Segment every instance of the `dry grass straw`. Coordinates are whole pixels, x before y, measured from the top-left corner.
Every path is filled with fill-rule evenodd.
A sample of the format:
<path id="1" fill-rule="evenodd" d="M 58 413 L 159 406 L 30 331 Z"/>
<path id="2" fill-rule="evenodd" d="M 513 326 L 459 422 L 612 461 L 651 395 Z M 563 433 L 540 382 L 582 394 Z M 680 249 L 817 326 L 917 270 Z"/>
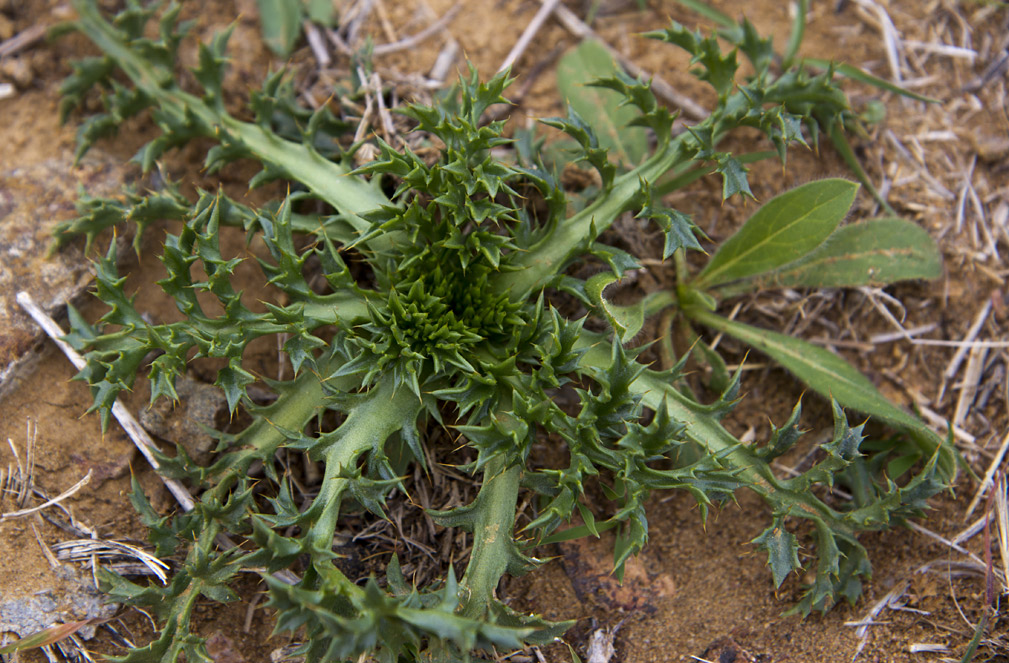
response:
<path id="1" fill-rule="evenodd" d="M 0 469 L 0 503 L 5 494 L 13 494 L 14 503 L 18 508 L 13 511 L 0 513 L 0 522 L 33 514 L 60 503 L 73 495 L 89 483 L 92 476 L 91 470 L 73 486 L 54 498 L 48 499 L 42 491 L 35 489 L 34 478 L 37 438 L 38 433 L 36 424 L 30 420 L 27 424 L 26 445 L 26 460 L 23 462 L 12 440 L 8 438 L 8 444 L 15 459 L 16 467 L 9 465 L 6 472 Z M 31 507 L 26 506 L 30 498 L 34 495 L 46 500 L 42 503 Z"/>
<path id="2" fill-rule="evenodd" d="M 117 573 L 133 575 L 154 575 L 163 584 L 167 584 L 168 565 L 156 557 L 138 547 L 123 542 L 98 539 L 79 539 L 60 542 L 52 546 L 57 558 L 65 561 L 94 563 L 95 559 L 107 562 L 106 566 Z"/>
<path id="3" fill-rule="evenodd" d="M 993 487 L 993 495 L 989 499 L 989 504 L 986 516 L 986 520 L 990 519 L 995 521 L 996 542 L 1002 565 L 1001 573 L 994 569 L 990 557 L 990 544 L 986 551 L 989 556 L 990 573 L 1001 581 L 1000 594 L 1009 594 L 1009 482 L 1007 478 L 1006 470 L 1004 466 L 999 472 Z"/>
<path id="4" fill-rule="evenodd" d="M 985 492 L 992 486 L 992 482 L 997 473 L 1001 472 L 1004 477 L 1004 469 L 1002 469 L 1002 462 L 1009 447 L 1009 432 L 1007 432 L 999 449 L 988 468 L 982 481 L 975 495 L 967 509 L 964 516 L 964 520 L 968 519 L 972 514 L 976 508 Z"/>
<path id="5" fill-rule="evenodd" d="M 425 28 L 409 36 L 390 43 L 376 45 L 373 49 L 373 54 L 378 56 L 412 48 L 424 41 L 436 35 L 445 30 L 462 8 L 462 3 L 458 2 L 440 17 Z"/>
<path id="6" fill-rule="evenodd" d="M 559 4 L 559 0 L 543 0 L 540 8 L 529 23 L 504 60 L 498 69 L 498 73 L 502 72 L 511 68 L 528 47 L 539 30 Z"/>
<path id="7" fill-rule="evenodd" d="M 90 470 L 85 476 L 73 486 L 56 497 L 48 500 L 41 504 L 29 508 L 21 509 L 17 511 L 0 514 L 0 521 L 8 519 L 21 517 L 35 513 L 59 503 L 73 495 L 89 483 L 94 471 Z"/>
<path id="8" fill-rule="evenodd" d="M 0 504 L 6 494 L 14 495 L 14 503 L 18 509 L 23 508 L 32 492 L 34 480 L 35 456 L 35 450 L 37 442 L 37 427 L 30 419 L 26 423 L 27 428 L 26 437 L 26 463 L 22 463 L 20 455 L 12 440 L 8 438 L 7 442 L 16 463 L 16 467 L 9 464 L 6 471 L 0 467 Z"/>
<path id="9" fill-rule="evenodd" d="M 903 81 L 902 69 L 906 68 L 906 63 L 903 52 L 903 43 L 900 35 L 886 9 L 872 0 L 856 0 L 856 11 L 863 20 L 880 31 L 883 41 L 883 45 L 893 82 L 899 84 Z"/>
<path id="10" fill-rule="evenodd" d="M 78 369 L 82 369 L 85 363 L 83 358 L 62 339 L 63 332 L 54 320 L 25 292 L 18 292 L 17 301 L 42 328 L 49 337 Z M 114 416 L 138 449 L 156 471 L 160 469 L 160 464 L 154 456 L 152 450 L 157 448 L 154 441 L 122 403 L 116 401 L 112 410 Z M 191 511 L 196 505 L 188 489 L 176 480 L 165 477 L 159 472 L 159 478 L 185 511 Z M 36 511 L 58 503 L 87 483 L 91 476 L 90 470 L 88 475 L 76 486 L 61 496 L 31 510 Z M 234 548 L 238 545 L 224 534 L 219 534 L 216 539 L 217 546 L 225 550 Z M 291 585 L 298 581 L 290 571 L 282 570 L 272 575 Z M 5 514 L 6 518 L 17 514 Z M 94 563 L 91 569 L 95 570 Z"/>
<path id="11" fill-rule="evenodd" d="M 910 577 L 927 573 L 939 573 L 950 579 L 961 577 L 984 577 L 986 572 L 984 563 L 975 558 L 961 561 L 945 560 L 934 560 L 918 567 L 907 577 L 895 584 L 893 588 L 870 608 L 860 620 L 845 622 L 845 626 L 856 628 L 855 634 L 858 641 L 851 661 L 857 660 L 868 643 L 871 627 L 889 623 L 879 618 L 884 610 L 910 612 L 926 617 L 930 615 L 928 611 L 919 610 L 908 606 L 905 598 L 910 585 Z"/>
<path id="12" fill-rule="evenodd" d="M 5 57 L 12 56 L 26 49 L 43 40 L 50 26 L 43 24 L 36 24 L 24 30 L 10 38 L 0 43 L 0 57 Z"/>

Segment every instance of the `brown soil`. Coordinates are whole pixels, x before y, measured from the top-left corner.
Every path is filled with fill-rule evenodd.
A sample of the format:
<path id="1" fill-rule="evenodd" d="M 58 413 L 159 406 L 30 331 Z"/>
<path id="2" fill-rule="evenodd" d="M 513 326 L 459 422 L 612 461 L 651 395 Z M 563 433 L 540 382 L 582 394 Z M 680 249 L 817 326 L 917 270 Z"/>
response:
<path id="1" fill-rule="evenodd" d="M 733 650 L 737 660 L 849 662 L 857 644 L 850 622 L 862 619 L 869 607 L 901 583 L 910 582 L 903 606 L 924 612 L 884 610 L 861 657 L 865 661 L 959 660 L 982 611 L 985 579 L 914 572 L 924 564 L 957 555 L 916 531 L 900 530 L 863 537 L 875 570 L 861 602 L 806 619 L 781 616 L 800 590 L 802 578 L 792 577 L 776 595 L 765 562 L 748 542 L 767 525 L 767 511 L 753 495 L 740 494 L 738 504 L 714 513 L 703 527 L 692 501 L 684 495 L 655 496 L 651 512 L 650 542 L 620 589 L 601 571 L 609 561 L 605 540 L 557 549 L 558 559 L 531 576 L 507 581 L 503 592 L 517 608 L 537 611 L 552 619 L 580 619 L 565 639 L 583 656 L 595 628 L 616 627 L 616 662 L 686 661 Z M 888 117 L 855 146 L 873 182 L 887 181 L 889 199 L 903 217 L 918 221 L 941 241 L 946 273 L 941 281 L 889 289 L 907 308 L 906 328 L 936 323 L 930 338 L 961 339 L 987 300 L 993 308 L 978 338 L 1004 340 L 1007 305 L 1003 253 L 1009 251 L 1009 227 L 1000 208 L 1009 205 L 1009 119 L 1006 114 L 1004 70 L 976 89 L 970 85 L 1006 48 L 1007 11 L 992 4 L 894 0 L 884 4 L 906 44 L 943 42 L 977 50 L 977 61 L 910 46 L 902 73 L 915 90 L 941 101 L 927 106 L 852 83 L 846 85 L 856 111 L 874 98 L 885 102 Z M 96 415 L 82 416 L 91 398 L 59 351 L 45 343 L 0 400 L 0 436 L 23 448 L 26 419 L 38 422 L 38 483 L 50 495 L 59 494 L 93 469 L 92 482 L 67 503 L 78 519 L 109 539 L 144 541 L 144 533 L 127 500 L 131 465 L 149 496 L 163 490 L 116 425 L 102 435 Z M 947 419 L 954 416 L 964 370 L 945 382 L 943 374 L 956 349 L 897 342 L 871 344 L 872 335 L 894 331 L 863 292 L 837 292 L 792 302 L 771 294 L 743 302 L 740 319 L 810 338 L 847 341 L 837 347 L 897 403 L 928 407 Z M 0 101 L 0 172 L 57 161 L 72 172 L 73 128 L 58 125 L 58 88 L 71 59 L 92 52 L 80 37 L 67 37 L 0 60 L 0 82 L 16 83 L 15 95 Z M 540 5 L 530 0 L 469 0 L 443 33 L 406 50 L 375 58 L 376 71 L 409 94 L 411 76 L 428 72 L 450 34 L 484 77 L 493 74 Z M 681 52 L 634 36 L 667 25 L 670 17 L 689 25 L 705 25 L 674 2 L 565 2 L 576 14 L 598 3 L 597 32 L 620 52 L 702 104 L 710 103 L 707 89 L 691 77 Z M 802 53 L 856 64 L 886 79 L 891 77 L 877 15 L 856 3 L 815 2 Z M 267 610 L 249 607 L 262 589 L 250 580 L 239 586 L 242 602 L 225 607 L 201 605 L 197 619 L 201 633 L 214 638 L 217 661 L 263 661 L 287 640 L 271 636 Z M 0 521 L 0 596 L 4 601 L 54 586 L 57 580 L 30 525 L 50 545 L 69 536 L 43 520 Z M 516 125 L 561 112 L 552 71 L 558 55 L 577 42 L 555 21 L 548 21 L 513 69 L 523 94 L 511 118 Z M 985 402 L 969 409 L 959 425 L 976 440 L 961 448 L 976 473 L 987 470 L 1007 426 L 1006 349 L 994 347 L 983 361 L 981 387 L 991 392 Z M 271 60 L 259 45 L 255 1 L 201 3 L 198 33 L 205 37 L 241 14 L 233 44 L 240 49 L 228 86 L 236 103 L 265 73 Z M 740 435 L 753 428 L 758 439 L 785 418 L 802 391 L 790 377 L 751 358 L 743 387 L 747 396 L 728 425 Z M 750 185 L 760 201 L 790 186 L 824 176 L 848 176 L 842 160 L 825 144 L 818 153 L 794 151 L 785 175 L 777 164 L 754 166 Z M 720 184 L 708 179 L 671 200 L 715 240 L 727 237 L 756 207 L 733 201 L 720 203 Z M 414 33 L 451 8 L 453 0 L 378 2 L 363 30 L 379 44 Z M 149 230 L 140 259 L 128 256 L 123 266 L 154 319 L 171 319 L 178 314 L 152 284 L 159 276 L 160 229 Z M 189 147 L 165 161 L 166 173 L 188 185 L 214 187 L 220 182 L 239 198 L 252 171 L 233 167 L 218 181 L 200 174 L 201 150 Z M 52 0 L 0 1 L 0 40 L 37 24 L 59 21 L 68 11 Z M 745 14 L 762 33 L 783 44 L 790 24 L 786 2 L 755 0 L 713 3 L 732 16 Z M 965 527 L 963 513 L 978 484 L 964 477 L 953 496 L 937 499 L 925 526 L 949 538 Z M 101 147 L 114 161 L 123 162 L 152 134 L 145 120 L 137 119 Z M 1005 623 L 995 619 L 979 660 L 1007 660 Z M 315 62 L 305 47 L 290 59 L 295 70 L 311 83 Z M 250 359 L 263 374 L 275 374 L 275 350 L 264 347 Z M 128 612 L 125 624 L 135 642 L 150 636 L 147 620 Z M 827 425 L 821 403 L 807 397 L 808 427 Z M 860 218 L 878 213 L 874 201 L 863 191 L 852 214 Z M 946 654 L 911 654 L 914 642 L 948 645 Z M 649 267 L 651 287 L 672 283 L 667 267 Z M 147 402 L 143 381 L 126 402 L 135 413 Z M 93 649 L 114 654 L 117 644 L 104 635 Z M 546 648 L 546 660 L 568 660 L 566 648 Z M 251 266 L 246 277 L 252 302 L 259 283 Z M 102 310 L 85 298 L 79 304 L 91 318 Z M 982 536 L 964 545 L 983 557 Z M 732 344 L 722 343 L 731 361 L 743 359 Z M 755 142 L 743 135 L 731 147 L 749 149 Z M 244 251 L 240 236 L 227 238 L 235 252 Z M 0 464 L 14 460 L 7 448 L 0 448 Z M 978 204 L 963 186 L 968 172 Z M 337 54 L 334 71 L 348 64 Z"/>

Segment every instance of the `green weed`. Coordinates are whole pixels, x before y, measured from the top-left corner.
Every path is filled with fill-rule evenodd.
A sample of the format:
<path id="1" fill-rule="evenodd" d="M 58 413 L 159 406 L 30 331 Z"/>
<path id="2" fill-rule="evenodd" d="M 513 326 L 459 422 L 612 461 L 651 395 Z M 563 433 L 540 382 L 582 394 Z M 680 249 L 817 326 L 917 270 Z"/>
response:
<path id="1" fill-rule="evenodd" d="M 77 26 L 102 52 L 78 64 L 64 86 L 67 112 L 96 84 L 103 90 L 107 111 L 86 120 L 80 131 L 80 151 L 148 108 L 161 133 L 136 158 L 148 170 L 166 151 L 201 136 L 216 140 L 205 161 L 211 172 L 240 157 L 263 164 L 252 186 L 281 177 L 301 190 L 258 210 L 215 192 L 202 192 L 194 204 L 173 188 L 117 200 L 85 199 L 82 216 L 60 228 L 60 241 L 84 234 L 89 243 L 114 224 L 133 221 L 141 232 L 156 219 L 176 219 L 182 228 L 165 239 L 161 286 L 184 315 L 178 323 L 147 322 L 123 288 L 114 246 L 96 262 L 96 294 L 109 308 L 94 327 L 72 311 L 70 340 L 89 360 L 83 372 L 104 423 L 118 394 L 146 371 L 153 398 L 177 398 L 174 382 L 196 356 L 221 360 L 216 380 L 233 412 L 243 409 L 252 420 L 240 433 L 223 434 L 212 465 L 200 468 L 184 456 L 161 458 L 166 472 L 203 489 L 194 511 L 163 518 L 136 488 L 132 498 L 160 554 L 185 557 L 168 587 L 145 586 L 105 573 L 111 597 L 151 608 L 163 626 L 155 641 L 122 657 L 126 661 L 211 660 L 189 623 L 197 600 L 232 601 L 235 574 L 256 569 L 267 585 L 277 630 L 303 634 L 306 660 L 467 660 L 475 652 L 549 642 L 568 626 L 510 610 L 495 594 L 500 578 L 533 570 L 542 544 L 616 530 L 615 574 L 648 539 L 646 504 L 654 490 L 681 489 L 695 497 L 701 517 L 745 487 L 758 493 L 771 508 L 771 525 L 753 542 L 767 554 L 776 586 L 800 568 L 796 523 L 806 519 L 814 531 L 811 578 L 796 609 L 804 613 L 858 597 L 871 566 L 857 535 L 919 515 L 955 473 L 954 455 L 946 443 L 882 396 L 843 359 L 801 341 L 718 316 L 717 300 L 761 288 L 859 285 L 935 276 L 939 260 L 933 242 L 909 223 L 892 219 L 840 227 L 858 186 L 843 180 L 818 181 L 772 198 L 691 277 L 681 254 L 701 247 L 691 218 L 661 204 L 663 194 L 711 171 L 722 178 L 724 197 L 750 195 L 746 164 L 751 158 L 719 149 L 723 138 L 739 127 L 758 128 L 783 162 L 789 146 L 837 136 L 855 118 L 829 64 L 817 73 L 789 53 L 780 59 L 747 21 L 724 27 L 735 49 L 677 24 L 647 36 L 686 49 L 718 100 L 709 117 L 674 135 L 672 113 L 657 103 L 647 84 L 614 69 L 591 85 L 619 100 L 598 117 L 583 117 L 574 102 L 568 116 L 545 121 L 569 134 L 578 156 L 598 172 L 600 185 L 568 213 L 572 203 L 532 140 L 518 145 L 519 161 L 500 160 L 504 123 L 481 121 L 487 108 L 505 102 L 506 76 L 481 83 L 475 74 L 461 81 L 456 99 L 401 110 L 443 147 L 436 163 L 378 141 L 379 159 L 353 171 L 335 139 L 345 126 L 324 108 L 311 114 L 298 107 L 282 74 L 273 75 L 250 97 L 248 122 L 225 112 L 221 89 L 228 32 L 200 48 L 197 94 L 181 89 L 174 67 L 182 33 L 174 4 L 162 13 L 154 39 L 146 28 L 154 13 L 135 1 L 108 20 L 91 0 L 76 0 Z M 720 399 L 703 405 L 681 381 L 684 358 L 668 372 L 651 369 L 627 343 L 639 333 L 646 318 L 672 305 L 686 321 L 728 333 L 764 352 L 833 401 L 834 434 L 810 470 L 781 479 L 769 463 L 799 441 L 799 406 L 767 441 L 743 445 L 718 423 L 738 400 L 739 374 L 727 379 Z M 384 577 L 359 584 L 334 565 L 333 533 L 349 507 L 382 516 L 389 493 L 402 488 L 407 463 L 425 464 L 427 424 L 449 421 L 476 458 L 464 471 L 483 480 L 472 504 L 431 515 L 438 523 L 470 531 L 474 546 L 460 578 L 453 569 L 431 586 L 412 587 L 393 556 Z M 674 291 L 654 293 L 634 306 L 616 306 L 605 289 L 639 264 L 637 258 L 600 241 L 604 230 L 628 211 L 665 234 L 663 258 L 673 258 L 681 277 Z M 231 280 L 239 259 L 221 255 L 219 229 L 238 225 L 270 252 L 260 264 L 269 284 L 282 296 L 260 313 L 247 309 Z M 862 455 L 863 426 L 849 427 L 842 407 L 872 415 L 908 435 L 919 470 L 898 486 L 882 469 L 886 453 Z M 284 382 L 262 381 L 277 397 L 268 406 L 252 403 L 245 388 L 258 379 L 242 361 L 250 341 L 281 335 L 296 376 Z M 325 468 L 317 494 L 301 505 L 277 455 L 283 449 L 305 452 Z M 555 290 L 574 296 L 610 328 L 601 334 L 561 315 L 545 295 Z M 531 445 L 547 436 L 565 446 L 566 467 L 547 469 L 530 460 Z M 819 497 L 838 480 L 858 484 L 856 500 L 840 507 Z M 565 273 L 573 260 L 594 259 L 606 269 L 583 282 Z M 516 534 L 516 512 L 523 490 L 533 494 L 533 519 Z M 304 276 L 308 262 L 320 264 L 326 287 L 311 287 Z M 369 266 L 368 281 L 356 280 L 346 258 L 353 253 Z M 331 205 L 330 214 L 297 213 L 304 199 Z M 748 57 L 756 73 L 737 82 L 737 55 Z M 221 552 L 213 541 L 224 532 L 245 543 Z M 574 386 L 577 404 L 563 409 L 554 396 Z M 598 485 L 610 505 L 585 498 L 589 484 Z M 262 482 L 247 476 L 254 462 L 266 469 Z M 196 294 L 211 294 L 220 305 L 206 309 Z M 314 425 L 330 412 L 337 414 L 337 426 Z"/>

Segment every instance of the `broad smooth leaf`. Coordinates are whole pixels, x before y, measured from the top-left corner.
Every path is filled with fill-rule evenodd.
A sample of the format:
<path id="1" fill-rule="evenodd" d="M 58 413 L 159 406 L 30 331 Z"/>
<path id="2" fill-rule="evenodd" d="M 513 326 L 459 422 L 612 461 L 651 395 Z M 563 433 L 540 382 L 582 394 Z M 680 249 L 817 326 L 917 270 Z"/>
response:
<path id="1" fill-rule="evenodd" d="M 695 281 L 696 289 L 706 289 L 741 279 L 756 276 L 794 262 L 813 250 L 827 239 L 850 209 L 858 188 L 858 184 L 842 179 L 825 179 L 801 186 L 773 198 L 765 204 L 732 236 L 724 242 Z"/>
<path id="2" fill-rule="evenodd" d="M 644 128 L 627 125 L 640 115 L 632 106 L 621 106 L 621 96 L 610 90 L 589 85 L 593 80 L 614 75 L 617 66 L 603 45 L 594 40 L 585 40 L 576 48 L 560 59 L 557 68 L 558 87 L 562 97 L 595 132 L 600 146 L 616 154 L 624 164 L 632 166 L 640 163 L 647 150 L 647 136 Z"/>
<path id="3" fill-rule="evenodd" d="M 927 232 L 914 223 L 900 219 L 887 218 L 849 225 L 839 229 L 814 251 L 798 261 L 772 272 L 728 286 L 719 293 L 727 296 L 749 291 L 783 287 L 839 287 L 880 286 L 904 280 L 937 278 L 941 273 L 941 256 L 934 241 Z"/>
<path id="4" fill-rule="evenodd" d="M 256 0 L 260 12 L 261 30 L 264 40 L 271 51 L 279 56 L 284 57 L 290 53 L 300 33 L 300 28 L 303 10 L 300 0 Z"/>
<path id="5" fill-rule="evenodd" d="M 336 13 L 332 0 L 302 0 L 309 19 L 313 22 L 326 27 L 333 28 L 335 23 Z"/>
<path id="6" fill-rule="evenodd" d="M 685 311 L 688 317 L 699 323 L 732 336 L 774 359 L 816 392 L 827 398 L 832 398 L 845 408 L 855 410 L 874 417 L 899 430 L 906 432 L 925 453 L 930 455 L 938 447 L 941 455 L 939 466 L 948 479 L 956 475 L 956 457 L 950 447 L 921 421 L 888 401 L 867 378 L 840 356 L 800 339 L 730 320 L 702 308 L 693 308 Z"/>

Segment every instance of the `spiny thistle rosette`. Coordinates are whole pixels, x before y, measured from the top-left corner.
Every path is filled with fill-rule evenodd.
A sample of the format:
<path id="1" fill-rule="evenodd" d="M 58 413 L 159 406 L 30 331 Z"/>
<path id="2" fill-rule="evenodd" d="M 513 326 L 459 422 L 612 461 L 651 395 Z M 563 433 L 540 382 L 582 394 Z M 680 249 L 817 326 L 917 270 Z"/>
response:
<path id="1" fill-rule="evenodd" d="M 88 355 L 84 372 L 104 422 L 117 395 L 146 367 L 153 399 L 177 397 L 175 382 L 193 356 L 223 359 L 216 381 L 233 412 L 243 408 L 252 421 L 241 433 L 223 434 L 212 465 L 200 468 L 183 454 L 162 458 L 166 472 L 203 490 L 193 512 L 161 518 L 136 488 L 132 498 L 160 554 L 185 556 L 169 586 L 144 586 L 104 573 L 110 596 L 151 609 L 164 627 L 155 641 L 122 657 L 127 661 L 212 660 L 188 623 L 199 596 L 222 602 L 238 598 L 229 585 L 241 570 L 256 569 L 267 584 L 278 631 L 299 632 L 306 660 L 464 660 L 495 647 L 507 650 L 552 640 L 567 627 L 509 610 L 494 593 L 503 574 L 522 574 L 536 566 L 535 546 L 560 537 L 616 529 L 615 573 L 647 540 L 646 502 L 653 490 L 684 489 L 696 499 L 702 516 L 743 487 L 757 492 L 771 508 L 771 524 L 753 543 L 767 552 L 776 586 L 801 564 L 794 530 L 802 519 L 813 524 L 815 556 L 798 611 L 824 610 L 840 598 L 854 601 L 871 566 L 856 535 L 918 515 L 954 473 L 951 457 L 939 438 L 927 443 L 919 472 L 899 487 L 860 451 L 862 425 L 852 429 L 835 401 L 835 432 L 810 470 L 783 480 L 769 464 L 799 440 L 799 410 L 763 444 L 743 445 L 718 423 L 737 400 L 738 374 L 715 404 L 700 404 L 680 382 L 680 368 L 657 372 L 636 360 L 640 351 L 625 347 L 645 315 L 677 302 L 674 297 L 650 297 L 635 310 L 612 306 L 601 293 L 637 261 L 600 241 L 601 232 L 628 210 L 665 232 L 665 256 L 699 246 L 688 216 L 662 206 L 652 183 L 698 163 L 722 174 L 726 196 L 749 192 L 743 163 L 716 146 L 735 127 L 762 129 L 783 158 L 788 144 L 835 128 L 850 114 L 830 71 L 810 76 L 797 66 L 773 75 L 769 47 L 746 22 L 740 48 L 757 69 L 746 85 L 735 85 L 736 51 L 723 55 L 716 41 L 676 26 L 653 36 L 693 52 L 701 77 L 718 91 L 718 104 L 707 119 L 673 137 L 671 114 L 656 103 L 647 83 L 619 74 L 596 83 L 616 91 L 640 111 L 639 122 L 654 134 L 654 153 L 622 173 L 600 148 L 592 129 L 575 114 L 547 122 L 571 134 L 603 183 L 593 199 L 569 217 L 567 197 L 540 161 L 501 162 L 503 122 L 480 123 L 486 108 L 504 102 L 507 78 L 461 80 L 458 99 L 432 107 L 414 106 L 401 111 L 443 146 L 435 164 L 381 142 L 379 159 L 351 173 L 333 139 L 344 125 L 325 109 L 309 114 L 294 105 L 289 84 L 276 74 L 250 99 L 251 123 L 226 113 L 221 89 L 228 33 L 199 48 L 199 95 L 182 90 L 175 75 L 176 50 L 184 32 L 175 4 L 164 11 L 154 40 L 145 28 L 154 12 L 133 1 L 110 21 L 88 0 L 76 0 L 79 28 L 103 53 L 79 63 L 64 87 L 68 110 L 95 85 L 102 86 L 108 111 L 87 121 L 80 131 L 81 150 L 146 108 L 162 132 L 136 156 L 146 170 L 168 149 L 201 135 L 218 141 L 206 156 L 210 170 L 242 157 L 264 164 L 254 183 L 283 177 L 303 189 L 270 208 L 250 209 L 218 193 L 202 193 L 194 205 L 173 189 L 116 200 L 86 199 L 81 217 L 60 229 L 62 241 L 83 233 L 90 241 L 116 223 L 177 219 L 183 228 L 164 242 L 162 290 L 175 299 L 184 320 L 167 324 L 147 322 L 124 291 L 113 246 L 96 264 L 97 294 L 110 308 L 94 328 L 71 310 L 71 343 Z M 477 459 L 464 470 L 483 479 L 477 498 L 467 506 L 431 514 L 439 523 L 472 532 L 473 547 L 461 579 L 452 571 L 430 587 L 411 587 L 393 556 L 384 578 L 357 584 L 334 564 L 333 534 L 349 503 L 383 517 L 386 498 L 402 486 L 403 458 L 425 464 L 425 423 L 448 416 Z M 231 280 L 239 259 L 222 256 L 218 238 L 221 225 L 239 226 L 269 250 L 261 270 L 287 303 L 258 314 L 245 307 Z M 252 403 L 245 388 L 257 378 L 243 366 L 243 351 L 256 338 L 279 335 L 295 372 L 293 380 L 265 383 L 277 398 L 265 406 Z M 277 455 L 281 449 L 303 451 L 325 468 L 311 503 L 299 504 Z M 592 333 L 545 302 L 548 287 L 571 293 L 612 326 L 613 333 Z M 531 445 L 546 435 L 566 446 L 567 467 L 543 470 L 530 461 Z M 843 509 L 821 500 L 824 490 L 854 477 L 859 478 L 857 499 Z M 564 274 L 569 263 L 590 256 L 609 269 L 585 283 Z M 535 494 L 533 521 L 514 533 L 520 492 Z M 357 283 L 343 259 L 354 251 L 371 267 L 369 284 Z M 321 200 L 336 211 L 324 216 L 295 213 L 301 199 Z M 563 409 L 552 397 L 565 385 L 576 385 L 577 405 Z M 309 261 L 320 265 L 326 287 L 310 287 L 304 274 Z M 610 506 L 585 499 L 588 483 L 599 482 Z M 221 533 L 246 542 L 223 553 L 214 543 Z M 328 410 L 339 415 L 332 430 L 316 424 Z M 196 296 L 208 292 L 220 303 L 210 312 Z M 267 478 L 254 482 L 247 474 L 260 462 Z"/>

